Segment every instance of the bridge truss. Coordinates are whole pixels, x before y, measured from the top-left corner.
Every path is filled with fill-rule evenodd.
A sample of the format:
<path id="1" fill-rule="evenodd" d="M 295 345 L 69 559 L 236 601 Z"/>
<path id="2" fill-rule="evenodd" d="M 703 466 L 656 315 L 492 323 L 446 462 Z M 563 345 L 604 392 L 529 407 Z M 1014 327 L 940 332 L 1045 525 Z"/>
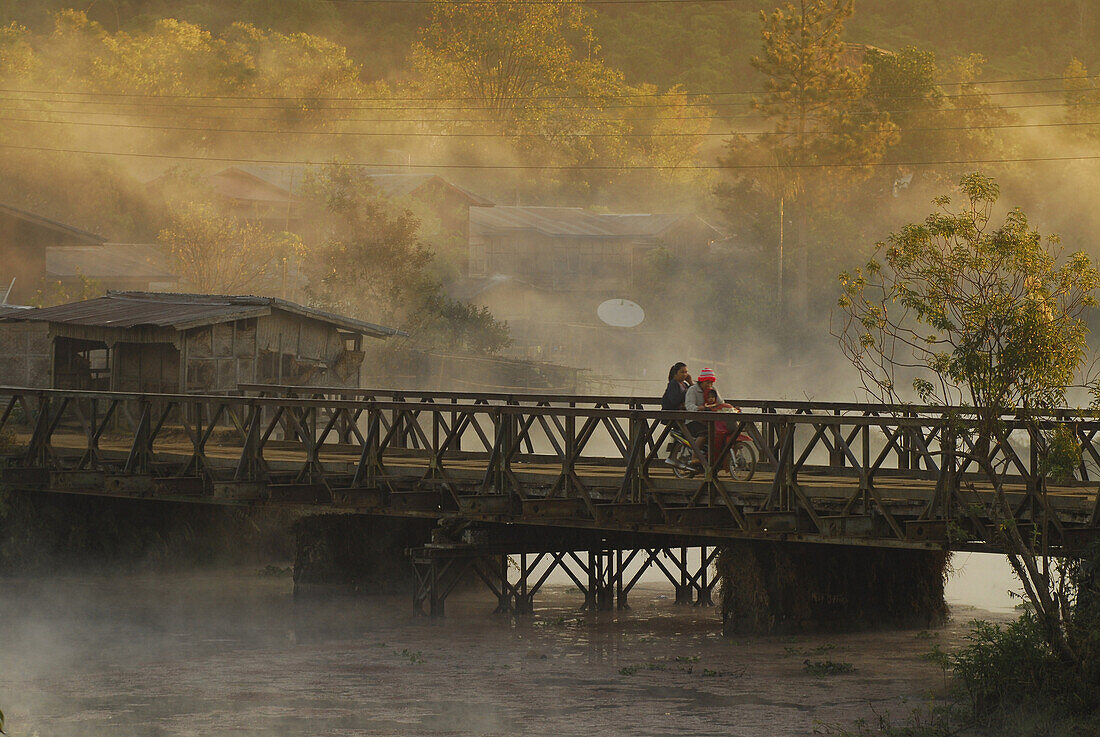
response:
<path id="1" fill-rule="evenodd" d="M 722 417 L 754 441 L 762 463 L 750 482 L 730 479 L 715 452 L 696 479 L 676 478 L 662 458 L 671 430 L 693 420 L 714 420 L 710 413 L 660 412 L 658 400 L 633 397 L 330 389 L 252 385 L 233 396 L 148 394 L 0 388 L 0 452 L 5 486 L 18 489 L 238 505 L 292 506 L 302 510 L 453 519 L 531 530 L 552 527 L 584 532 L 592 540 L 616 537 L 618 547 L 594 544 L 579 548 L 598 557 L 630 550 L 674 550 L 681 546 L 713 547 L 734 538 L 929 549 L 1001 551 L 997 526 L 1012 520 L 1046 551 L 1070 551 L 1100 537 L 1098 418 L 1062 411 L 1040 416 L 1006 416 L 985 460 L 978 458 L 973 419 L 946 419 L 941 409 L 845 403 L 736 400 L 743 412 Z M 526 606 L 527 574 L 518 585 L 484 571 L 484 555 L 466 555 L 462 547 L 449 551 L 425 549 L 414 554 L 420 572 L 438 589 L 447 585 L 437 576 L 448 554 L 454 566 L 477 566 L 513 608 Z M 1061 424 L 1070 428 L 1082 455 L 1073 478 L 1052 482 L 1040 462 L 1048 433 Z M 564 549 L 528 551 L 519 546 L 509 552 L 548 556 L 565 566 Z M 592 580 L 624 581 L 606 564 Z M 709 601 L 709 587 L 694 594 Z M 712 422 L 709 447 L 717 447 Z"/>

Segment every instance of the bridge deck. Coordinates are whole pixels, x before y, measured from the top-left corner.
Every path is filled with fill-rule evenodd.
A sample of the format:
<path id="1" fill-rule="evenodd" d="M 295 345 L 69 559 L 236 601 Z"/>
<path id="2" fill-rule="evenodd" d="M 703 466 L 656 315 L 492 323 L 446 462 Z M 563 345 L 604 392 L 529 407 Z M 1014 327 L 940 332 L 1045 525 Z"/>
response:
<path id="1" fill-rule="evenodd" d="M 1083 460 L 1073 480 L 1055 485 L 1042 471 L 1043 433 L 1068 417 L 1008 418 L 983 463 L 965 426 L 913 408 L 803 403 L 787 408 L 742 401 L 746 413 L 722 417 L 756 444 L 762 462 L 752 481 L 735 481 L 717 461 L 695 479 L 678 479 L 659 457 L 670 427 L 714 414 L 652 411 L 648 400 L 599 397 L 439 395 L 423 392 L 411 399 L 393 392 L 389 399 L 337 396 L 294 397 L 288 388 L 265 388 L 278 396 L 216 397 L 53 391 L 0 388 L 0 430 L 12 437 L 4 481 L 15 488 L 229 504 L 292 505 L 305 509 L 415 516 L 457 516 L 475 520 L 690 537 L 701 540 L 747 537 L 919 548 L 999 549 L 995 527 L 1009 520 L 1055 548 L 1076 547 L 1100 536 L 1100 507 L 1094 480 L 1100 456 L 1093 444 L 1100 422 L 1086 417 L 1073 421 Z"/>

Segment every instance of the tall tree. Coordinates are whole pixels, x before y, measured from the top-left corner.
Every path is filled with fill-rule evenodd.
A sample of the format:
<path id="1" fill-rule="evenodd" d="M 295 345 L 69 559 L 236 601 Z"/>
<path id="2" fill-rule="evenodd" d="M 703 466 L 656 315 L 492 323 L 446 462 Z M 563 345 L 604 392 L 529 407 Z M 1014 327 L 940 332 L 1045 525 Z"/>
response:
<path id="1" fill-rule="evenodd" d="M 761 15 L 762 53 L 750 61 L 765 77 L 765 95 L 754 100 L 754 105 L 773 126 L 767 135 L 753 139 L 730 139 L 724 163 L 735 165 L 756 159 L 774 165 L 773 173 L 760 177 L 761 186 L 775 193 L 781 220 L 786 208 L 792 211 L 799 278 L 798 293 L 803 305 L 808 287 L 806 221 L 810 209 L 824 204 L 836 194 L 838 182 L 851 182 L 869 174 L 865 166 L 882 160 L 888 146 L 897 139 L 896 127 L 887 115 L 870 107 L 867 98 L 867 73 L 862 61 L 863 50 L 847 46 L 843 40 L 844 24 L 853 14 L 853 0 L 801 0 Z M 782 303 L 784 296 L 783 244 L 780 240 L 776 290 Z"/>
<path id="2" fill-rule="evenodd" d="M 1064 101 L 1066 105 L 1066 122 L 1074 124 L 1074 133 L 1079 137 L 1095 138 L 1100 137 L 1100 125 L 1090 124 L 1100 116 L 1100 87 L 1097 83 L 1096 78 L 1089 75 L 1087 67 L 1078 58 L 1073 58 L 1067 65 L 1063 73 Z"/>
<path id="3" fill-rule="evenodd" d="M 950 58 L 942 70 L 933 51 L 907 46 L 895 53 L 872 48 L 866 55 L 869 70 L 867 98 L 873 108 L 888 116 L 899 128 L 899 141 L 891 147 L 889 160 L 899 162 L 898 170 L 886 170 L 885 175 L 892 179 L 907 169 L 909 162 L 935 160 L 945 161 L 992 156 L 1003 145 L 994 127 L 1011 119 L 1007 111 L 995 104 L 978 82 L 985 64 L 984 58 L 979 54 Z M 941 178 L 948 177 L 953 183 L 962 172 L 945 165 L 938 169 Z"/>
<path id="4" fill-rule="evenodd" d="M 434 0 L 431 20 L 412 49 L 412 63 L 422 87 L 433 94 L 477 102 L 486 109 L 488 118 L 510 125 L 520 120 L 537 120 L 547 105 L 563 105 L 567 95 L 591 95 L 596 98 L 615 90 L 621 80 L 598 59 L 599 48 L 588 20 L 592 12 L 581 3 L 564 0 L 536 3 L 514 2 L 466 2 L 462 0 Z"/>
<path id="5" fill-rule="evenodd" d="M 788 4 L 769 15 L 761 12 L 763 53 L 751 59 L 752 66 L 765 75 L 765 94 L 753 103 L 773 125 L 773 134 L 767 144 L 782 161 L 799 167 L 822 163 L 841 164 L 845 163 L 868 164 L 880 160 L 888 144 L 895 140 L 895 127 L 882 112 L 866 110 L 867 73 L 863 66 L 862 49 L 849 47 L 843 41 L 844 24 L 853 14 L 853 0 L 801 0 L 796 4 Z M 804 180 L 805 172 L 795 171 L 793 175 Z"/>

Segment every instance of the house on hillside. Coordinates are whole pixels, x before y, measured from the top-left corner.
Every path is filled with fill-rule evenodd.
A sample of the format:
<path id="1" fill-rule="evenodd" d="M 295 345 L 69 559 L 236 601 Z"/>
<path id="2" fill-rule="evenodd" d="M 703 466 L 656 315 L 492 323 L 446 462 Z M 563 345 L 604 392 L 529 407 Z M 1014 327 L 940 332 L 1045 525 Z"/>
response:
<path id="1" fill-rule="evenodd" d="M 358 387 L 364 337 L 382 339 L 402 333 L 396 330 L 269 297 L 129 292 L 111 292 L 101 298 L 33 310 L 6 309 L 0 313 L 0 374 L 26 386 L 135 392 L 200 393 L 233 391 L 242 383 L 272 383 Z"/>
<path id="2" fill-rule="evenodd" d="M 178 279 L 172 272 L 162 250 L 157 244 L 132 244 L 112 243 L 102 236 L 23 210 L 0 204 L 0 254 L 0 302 L 12 287 L 7 303 L 27 303 L 40 291 L 79 295 L 85 282 L 90 280 L 98 290 L 123 290 L 164 291 L 178 288 Z"/>
<path id="3" fill-rule="evenodd" d="M 166 292 L 178 290 L 180 279 L 172 270 L 163 249 L 157 244 L 137 244 L 105 243 L 97 246 L 57 246 L 48 248 L 46 254 L 45 277 L 48 283 L 60 285 L 62 291 L 69 294 L 80 294 L 83 283 L 87 279 L 101 290 Z"/>
<path id="4" fill-rule="evenodd" d="M 496 274 L 513 276 L 540 288 L 560 292 L 611 292 L 617 297 L 635 288 L 648 254 L 662 246 L 683 259 L 701 255 L 722 233 L 692 214 L 604 214 L 573 207 L 521 207 L 496 206 L 471 209 L 469 230 L 469 276 L 480 279 Z"/>
<path id="5" fill-rule="evenodd" d="M 637 353 L 668 342 L 670 337 L 656 331 L 645 321 L 630 329 L 603 324 L 597 313 L 603 301 L 626 298 L 637 301 L 646 312 L 663 308 L 647 300 L 640 284 L 648 256 L 657 248 L 668 249 L 674 257 L 690 260 L 703 255 L 721 236 L 720 232 L 696 216 L 687 214 L 604 214 L 568 207 L 494 207 L 470 210 L 470 276 L 450 287 L 451 297 L 487 307 L 497 319 L 508 321 L 513 342 L 508 351 L 509 356 L 560 363 L 597 370 L 601 366 L 622 365 Z"/>
<path id="6" fill-rule="evenodd" d="M 99 247 L 107 241 L 99 235 L 22 209 L 0 204 L 0 253 L 4 254 L 0 262 L 0 301 L 7 293 L 7 303 L 28 303 L 41 287 L 47 272 L 47 251 L 55 247 Z"/>

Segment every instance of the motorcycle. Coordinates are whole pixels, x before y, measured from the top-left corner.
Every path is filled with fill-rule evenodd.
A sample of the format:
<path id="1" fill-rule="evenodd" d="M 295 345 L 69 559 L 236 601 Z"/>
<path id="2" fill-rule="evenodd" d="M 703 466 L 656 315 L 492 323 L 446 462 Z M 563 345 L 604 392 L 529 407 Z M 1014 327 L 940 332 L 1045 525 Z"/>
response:
<path id="1" fill-rule="evenodd" d="M 740 481 L 750 481 L 754 476 L 758 460 L 755 444 L 749 435 L 742 432 L 730 446 L 723 461 L 733 479 Z M 694 477 L 703 470 L 694 460 L 693 447 L 690 439 L 675 428 L 670 433 L 670 440 L 667 447 L 668 455 L 665 463 L 671 467 L 676 477 L 684 479 Z M 728 439 L 729 423 L 718 420 L 715 429 L 715 441 L 718 448 L 724 447 Z M 736 412 L 737 410 L 727 405 L 717 410 L 721 412 Z"/>

